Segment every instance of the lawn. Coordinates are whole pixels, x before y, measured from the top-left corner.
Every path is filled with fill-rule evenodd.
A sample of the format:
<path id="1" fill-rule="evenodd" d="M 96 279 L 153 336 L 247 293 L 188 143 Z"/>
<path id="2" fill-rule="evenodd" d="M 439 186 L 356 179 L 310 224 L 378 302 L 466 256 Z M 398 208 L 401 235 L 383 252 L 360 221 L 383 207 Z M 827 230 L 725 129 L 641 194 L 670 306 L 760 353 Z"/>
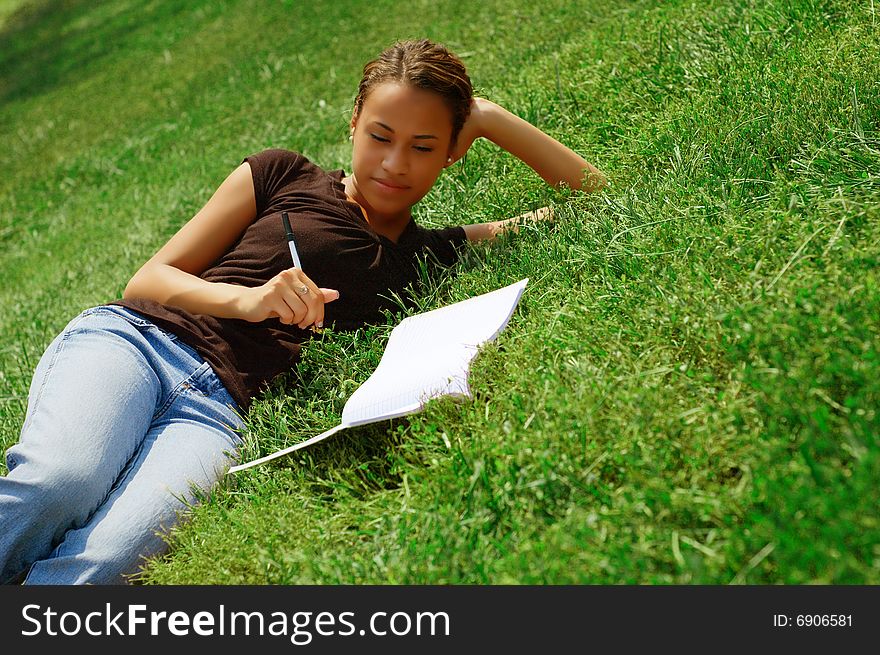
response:
<path id="1" fill-rule="evenodd" d="M 428 278 L 417 296 L 418 310 L 432 309 L 530 277 L 531 282 L 506 331 L 473 362 L 470 401 L 438 400 L 410 418 L 349 430 L 295 455 L 227 478 L 171 537 L 169 556 L 147 563 L 140 581 L 147 584 L 521 584 L 880 584 L 880 415 L 880 28 L 873 4 L 830 0 L 573 2 L 563 1 L 264 2 L 234 0 L 67 2 L 0 2 L 0 376 L 0 448 L 17 441 L 33 369 L 50 341 L 79 311 L 120 297 L 129 277 L 196 211 L 244 156 L 273 146 L 298 150 L 325 168 L 350 168 L 348 121 L 362 65 L 398 38 L 429 37 L 461 55 L 479 92 L 572 147 L 610 176 L 611 186 L 592 197 L 550 189 L 523 163 L 484 140 L 447 172 L 414 212 L 419 222 L 433 227 L 504 218 L 551 204 L 558 220 L 470 249 L 450 276 Z M 274 382 L 247 415 L 244 460 L 267 454 L 337 425 L 345 400 L 371 373 L 400 314 L 351 334 L 328 331 L 305 349 L 302 365 Z"/>

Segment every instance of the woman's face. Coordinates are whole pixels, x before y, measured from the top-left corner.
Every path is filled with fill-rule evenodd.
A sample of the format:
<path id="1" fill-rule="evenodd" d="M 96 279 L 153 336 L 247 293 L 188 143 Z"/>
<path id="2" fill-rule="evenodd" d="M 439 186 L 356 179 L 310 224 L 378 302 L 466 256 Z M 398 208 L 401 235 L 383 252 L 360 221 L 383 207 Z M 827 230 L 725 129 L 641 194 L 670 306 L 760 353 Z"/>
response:
<path id="1" fill-rule="evenodd" d="M 371 220 L 394 220 L 409 216 L 409 208 L 426 195 L 447 163 L 451 150 L 452 114 L 438 94 L 397 83 L 384 83 L 374 88 L 365 99 L 359 115 L 354 116 L 351 123 L 353 131 L 352 178 L 355 200 L 364 207 Z"/>

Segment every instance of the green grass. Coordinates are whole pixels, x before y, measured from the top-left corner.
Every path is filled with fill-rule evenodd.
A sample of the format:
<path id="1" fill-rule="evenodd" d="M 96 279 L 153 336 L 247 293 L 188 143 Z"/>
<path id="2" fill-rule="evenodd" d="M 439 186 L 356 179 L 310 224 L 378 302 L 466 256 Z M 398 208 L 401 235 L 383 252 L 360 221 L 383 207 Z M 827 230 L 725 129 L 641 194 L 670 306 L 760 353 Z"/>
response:
<path id="1" fill-rule="evenodd" d="M 880 30 L 872 4 L 815 0 L 753 2 L 408 2 L 265 3 L 257 14 L 248 2 L 70 2 L 29 4 L 7 14 L 0 37 L 0 276 L 0 445 L 17 440 L 32 370 L 48 342 L 80 310 L 119 297 L 131 274 L 198 209 L 243 156 L 270 146 L 298 149 L 325 167 L 349 167 L 348 119 L 362 64 L 397 38 L 428 36 L 461 53 L 480 92 L 564 141 L 609 175 L 612 187 L 592 197 L 549 190 L 524 164 L 483 141 L 445 175 L 416 211 L 423 224 L 435 226 L 503 218 L 541 204 L 553 204 L 559 220 L 469 251 L 453 277 L 430 280 L 418 303 L 426 310 L 529 277 L 531 282 L 508 329 L 473 362 L 471 402 L 436 401 L 410 419 L 355 429 L 273 464 L 228 479 L 173 536 L 170 555 L 148 565 L 144 583 L 215 583 L 880 583 L 880 525 L 875 494 L 880 476 L 880 273 Z M 301 368 L 277 380 L 247 416 L 246 459 L 282 448 L 337 424 L 345 399 L 368 377 L 397 318 L 352 334 L 327 334 L 307 348 Z"/>

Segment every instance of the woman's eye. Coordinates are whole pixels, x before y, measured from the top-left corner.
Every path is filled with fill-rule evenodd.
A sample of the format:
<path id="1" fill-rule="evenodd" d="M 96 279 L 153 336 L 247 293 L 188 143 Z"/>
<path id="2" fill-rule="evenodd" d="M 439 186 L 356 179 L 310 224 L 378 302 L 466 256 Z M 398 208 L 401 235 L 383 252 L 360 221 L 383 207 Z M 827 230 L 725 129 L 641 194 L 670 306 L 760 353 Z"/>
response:
<path id="1" fill-rule="evenodd" d="M 375 140 L 381 142 L 387 142 L 390 140 L 381 137 L 375 134 L 371 133 L 371 137 Z"/>
<path id="2" fill-rule="evenodd" d="M 429 153 L 429 152 L 433 152 L 433 149 L 431 148 L 420 146 L 414 146 L 417 151 Z"/>

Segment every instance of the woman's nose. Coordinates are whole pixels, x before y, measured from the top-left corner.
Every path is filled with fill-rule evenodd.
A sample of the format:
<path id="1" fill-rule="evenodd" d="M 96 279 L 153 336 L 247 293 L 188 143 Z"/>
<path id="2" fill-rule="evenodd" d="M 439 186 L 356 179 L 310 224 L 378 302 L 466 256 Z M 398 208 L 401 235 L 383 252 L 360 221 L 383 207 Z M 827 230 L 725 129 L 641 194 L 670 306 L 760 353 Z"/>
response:
<path id="1" fill-rule="evenodd" d="M 386 152 L 383 162 L 383 167 L 390 173 L 397 175 L 405 174 L 408 170 L 408 156 L 403 150 L 395 148 L 389 148 Z"/>

